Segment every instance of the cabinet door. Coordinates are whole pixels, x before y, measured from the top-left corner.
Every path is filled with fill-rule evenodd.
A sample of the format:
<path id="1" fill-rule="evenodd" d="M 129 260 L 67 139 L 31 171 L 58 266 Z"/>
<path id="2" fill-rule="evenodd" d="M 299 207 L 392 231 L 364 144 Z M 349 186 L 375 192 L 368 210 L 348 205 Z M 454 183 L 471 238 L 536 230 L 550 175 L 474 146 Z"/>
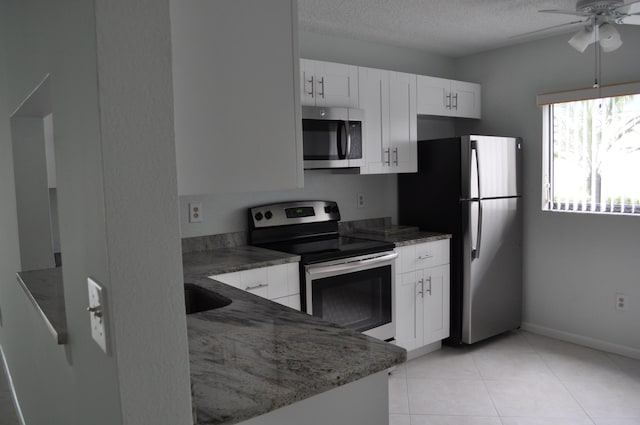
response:
<path id="1" fill-rule="evenodd" d="M 315 71 L 315 97 L 317 106 L 344 107 L 358 108 L 358 71 L 356 66 L 327 62 L 315 61 L 316 68 Z"/>
<path id="2" fill-rule="evenodd" d="M 422 345 L 423 333 L 423 328 L 422 324 L 423 318 L 422 299 L 417 292 L 418 288 L 415 271 L 396 275 L 395 311 L 396 331 L 396 341 L 398 345 L 408 350 L 414 349 Z"/>
<path id="3" fill-rule="evenodd" d="M 452 109 L 456 117 L 473 118 L 481 119 L 481 86 L 478 84 L 459 81 L 452 81 L 452 91 L 453 95 L 452 102 Z"/>
<path id="4" fill-rule="evenodd" d="M 302 143 L 297 21 L 297 2 L 293 0 L 275 0 L 267 2 L 255 0 L 225 0 L 207 1 L 185 0 L 171 2 L 172 61 L 174 96 L 174 118 L 178 189 L 179 195 L 196 195 L 209 193 L 258 192 L 269 190 L 295 189 L 303 185 Z"/>
<path id="5" fill-rule="evenodd" d="M 452 116 L 450 108 L 451 102 L 451 80 L 433 77 L 419 75 L 417 78 L 417 114 L 429 115 Z"/>
<path id="6" fill-rule="evenodd" d="M 416 75 L 396 72 L 389 72 L 389 142 L 391 149 L 391 173 L 417 172 L 417 123 L 416 100 Z"/>
<path id="7" fill-rule="evenodd" d="M 422 270 L 422 280 L 424 300 L 423 309 L 424 320 L 423 337 L 423 344 L 426 345 L 443 339 L 449 337 L 449 306 L 450 298 L 449 275 L 449 265 L 445 265 Z"/>
<path id="8" fill-rule="evenodd" d="M 364 154 L 366 166 L 360 171 L 364 174 L 379 174 L 387 172 L 390 164 L 389 135 L 389 113 L 388 90 L 389 83 L 387 71 L 372 68 L 358 67 L 359 108 L 365 110 L 364 137 Z"/>
<path id="9" fill-rule="evenodd" d="M 316 82 L 315 77 L 315 61 L 304 59 L 300 59 L 300 82 L 301 104 L 304 106 L 315 106 L 315 86 Z"/>

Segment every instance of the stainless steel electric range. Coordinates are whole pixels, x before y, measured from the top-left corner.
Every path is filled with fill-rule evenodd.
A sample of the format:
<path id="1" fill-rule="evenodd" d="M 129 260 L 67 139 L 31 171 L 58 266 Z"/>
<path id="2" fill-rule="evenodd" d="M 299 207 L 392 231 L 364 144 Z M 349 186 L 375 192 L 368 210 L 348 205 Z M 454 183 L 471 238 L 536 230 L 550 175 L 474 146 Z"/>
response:
<path id="1" fill-rule="evenodd" d="M 249 209 L 249 242 L 253 245 L 301 256 L 300 269 L 301 309 L 307 313 L 386 341 L 391 341 L 395 338 L 394 285 L 395 254 L 393 243 L 357 238 L 340 236 L 338 230 L 340 215 L 337 203 L 329 201 L 299 201 L 258 206 Z"/>

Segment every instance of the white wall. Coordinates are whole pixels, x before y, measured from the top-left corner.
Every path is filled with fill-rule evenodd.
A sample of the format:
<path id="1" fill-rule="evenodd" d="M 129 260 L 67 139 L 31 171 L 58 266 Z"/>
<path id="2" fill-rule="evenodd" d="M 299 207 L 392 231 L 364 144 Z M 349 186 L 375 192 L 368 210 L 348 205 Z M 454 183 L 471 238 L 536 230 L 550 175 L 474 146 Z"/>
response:
<path id="1" fill-rule="evenodd" d="M 191 422 L 191 413 L 185 316 L 183 312 L 178 207 L 173 130 L 168 1 L 88 1 L 7 0 L 0 3 L 0 37 L 7 50 L 0 53 L 0 223 L 0 306 L 2 313 L 0 340 L 27 424 L 174 424 Z M 58 347 L 15 281 L 15 272 L 19 269 L 9 123 L 7 117 L 47 73 L 52 73 L 52 106 L 55 119 L 55 139 L 60 236 L 64 260 L 64 287 L 69 343 Z M 105 286 L 108 329 L 112 339 L 109 355 L 105 355 L 90 337 L 86 279 L 89 275 Z"/>
<path id="2" fill-rule="evenodd" d="M 593 46 L 581 55 L 567 44 L 570 34 L 541 41 L 493 51 L 460 59 L 456 62 L 457 78 L 480 82 L 483 88 L 483 120 L 476 123 L 468 121 L 458 127 L 458 131 L 521 136 L 524 140 L 524 321 L 536 329 L 600 347 L 640 356 L 640 261 L 640 243 L 640 217 L 541 212 L 542 128 L 541 111 L 536 105 L 536 94 L 587 87 L 593 83 L 594 61 Z M 620 50 L 603 55 L 602 84 L 613 84 L 638 80 L 640 65 L 637 47 L 640 43 L 640 27 L 623 26 L 621 31 L 624 44 Z M 629 310 L 622 312 L 614 310 L 614 298 L 617 291 L 629 296 Z"/>
<path id="3" fill-rule="evenodd" d="M 397 216 L 397 175 L 345 175 L 314 171 L 306 171 L 303 189 L 250 193 L 233 193 L 198 196 L 180 196 L 181 236 L 188 237 L 247 230 L 247 207 L 280 201 L 313 199 L 334 200 L 339 203 L 343 221 L 390 216 L 395 223 Z M 454 70 L 452 59 L 419 51 L 300 31 L 299 38 L 300 56 L 305 58 L 444 77 L 452 77 Z M 418 121 L 418 138 L 453 136 L 454 126 L 452 119 L 432 118 Z M 189 202 L 201 202 L 203 206 L 203 223 L 188 223 L 188 206 Z M 356 209 L 356 200 L 359 193 L 365 194 L 366 204 L 364 208 Z"/>

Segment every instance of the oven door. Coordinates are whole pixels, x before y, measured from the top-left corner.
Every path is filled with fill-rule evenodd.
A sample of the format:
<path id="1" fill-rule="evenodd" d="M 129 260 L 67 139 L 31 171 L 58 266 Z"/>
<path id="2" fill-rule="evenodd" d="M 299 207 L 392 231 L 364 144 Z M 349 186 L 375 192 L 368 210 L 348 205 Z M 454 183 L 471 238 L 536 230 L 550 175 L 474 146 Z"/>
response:
<path id="1" fill-rule="evenodd" d="M 394 285 L 395 252 L 383 252 L 316 264 L 304 265 L 305 279 L 306 312 L 323 319 L 385 341 L 390 341 L 395 338 Z"/>

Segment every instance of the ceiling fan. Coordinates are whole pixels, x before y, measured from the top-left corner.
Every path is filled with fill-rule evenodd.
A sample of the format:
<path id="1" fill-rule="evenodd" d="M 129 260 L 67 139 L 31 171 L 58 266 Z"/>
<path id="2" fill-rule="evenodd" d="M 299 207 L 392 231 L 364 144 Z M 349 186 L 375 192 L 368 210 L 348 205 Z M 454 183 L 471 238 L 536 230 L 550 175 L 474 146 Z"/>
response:
<path id="1" fill-rule="evenodd" d="M 623 44 L 619 33 L 615 26 L 623 24 L 640 25 L 640 12 L 631 12 L 631 5 L 638 4 L 640 10 L 640 0 L 634 0 L 626 3 L 622 0 L 578 0 L 575 10 L 560 10 L 556 9 L 540 10 L 538 12 L 579 16 L 583 19 L 535 31 L 525 35 L 578 24 L 584 24 L 584 27 L 569 40 L 569 44 L 580 52 L 584 52 L 591 43 L 598 43 L 603 52 L 610 52 L 616 50 Z"/>

